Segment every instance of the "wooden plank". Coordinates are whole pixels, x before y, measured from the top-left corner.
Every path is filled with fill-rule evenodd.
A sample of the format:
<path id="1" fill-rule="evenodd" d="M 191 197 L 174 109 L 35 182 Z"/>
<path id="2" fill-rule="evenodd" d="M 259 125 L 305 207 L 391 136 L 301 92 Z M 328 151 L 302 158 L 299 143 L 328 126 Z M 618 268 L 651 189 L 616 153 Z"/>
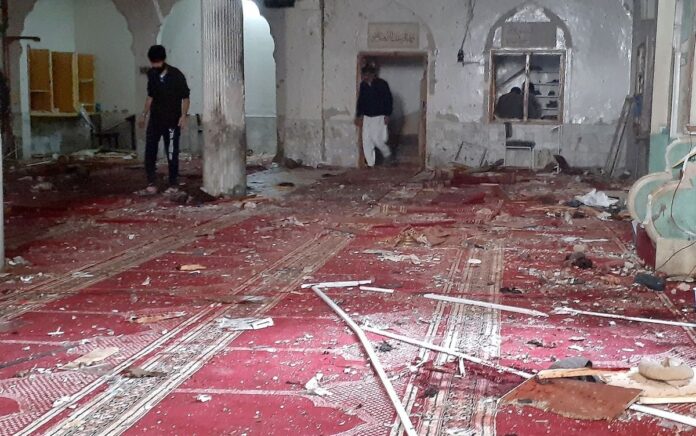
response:
<path id="1" fill-rule="evenodd" d="M 52 71 L 53 83 L 54 109 L 59 112 L 67 113 L 76 112 L 76 108 L 74 90 L 74 54 L 66 52 L 52 52 L 51 57 L 53 65 Z"/>
<path id="2" fill-rule="evenodd" d="M 561 378 L 568 378 L 599 375 L 614 374 L 618 372 L 625 372 L 629 370 L 623 368 L 619 369 L 605 369 L 583 368 L 577 369 L 559 369 L 543 370 L 538 373 L 537 377 L 542 380 Z"/>
<path id="3" fill-rule="evenodd" d="M 568 418 L 587 420 L 601 420 L 612 421 L 618 417 L 638 399 L 642 391 L 638 389 L 629 389 L 596 383 L 565 379 L 559 379 L 547 380 L 542 383 L 537 378 L 532 378 L 511 391 L 501 399 L 500 404 L 504 405 L 508 404 L 533 407 L 541 410 L 550 411 Z"/>
<path id="4" fill-rule="evenodd" d="M 625 131 L 629 120 L 633 102 L 633 97 L 629 96 L 625 100 L 615 134 L 614 134 L 608 159 L 604 169 L 604 174 L 611 177 L 616 167 L 617 161 L 621 150 Z"/>
<path id="5" fill-rule="evenodd" d="M 77 54 L 77 61 L 78 95 L 78 101 L 80 105 L 84 105 L 88 111 L 94 111 L 96 106 L 96 98 L 95 67 L 94 65 L 95 59 L 94 55 L 86 54 Z"/>
<path id="6" fill-rule="evenodd" d="M 28 61 L 29 77 L 30 99 L 30 107 L 31 111 L 52 111 L 52 94 L 50 62 L 50 52 L 47 50 L 40 50 L 28 48 Z"/>

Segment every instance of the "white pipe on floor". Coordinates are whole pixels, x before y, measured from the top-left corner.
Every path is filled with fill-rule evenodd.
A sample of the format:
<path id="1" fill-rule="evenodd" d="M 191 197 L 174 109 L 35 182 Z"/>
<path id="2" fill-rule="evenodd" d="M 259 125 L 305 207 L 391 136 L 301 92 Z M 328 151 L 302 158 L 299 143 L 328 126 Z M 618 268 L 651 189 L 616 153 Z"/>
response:
<path id="1" fill-rule="evenodd" d="M 417 436 L 417 432 L 411 421 L 408 413 L 405 409 L 398 395 L 394 389 L 377 356 L 372 345 L 361 328 L 351 319 L 349 315 L 345 312 L 326 295 L 319 287 L 313 286 L 312 289 L 340 318 L 344 320 L 358 337 L 370 359 L 371 364 L 381 381 L 390 399 L 394 406 L 403 426 L 405 431 L 408 436 Z"/>
<path id="2" fill-rule="evenodd" d="M 301 289 L 306 289 L 315 287 L 322 288 L 342 288 L 357 287 L 363 285 L 367 285 L 372 284 L 373 280 L 362 280 L 360 281 L 354 281 L 332 282 L 305 284 L 301 285 Z"/>
<path id="3" fill-rule="evenodd" d="M 393 289 L 387 289 L 374 287 L 364 286 L 360 286 L 360 290 L 362 291 L 373 292 L 383 293 L 392 294 L 395 292 Z"/>
<path id="4" fill-rule="evenodd" d="M 696 324 L 694 323 L 683 322 L 644 318 L 619 315 L 604 313 L 599 313 L 579 310 L 565 307 L 561 308 L 554 309 L 554 314 L 561 314 L 582 315 L 613 319 L 617 319 L 638 322 L 658 324 L 690 328 L 696 328 Z"/>
<path id="5" fill-rule="evenodd" d="M 539 311 L 522 308 L 511 306 L 507 306 L 498 304 L 466 299 L 452 297 L 436 294 L 427 294 L 423 296 L 428 299 L 447 302 L 482 307 L 517 313 L 539 317 L 547 317 L 550 315 Z"/>
<path id="6" fill-rule="evenodd" d="M 374 334 L 424 348 L 450 355 L 474 363 L 501 371 L 511 373 L 526 379 L 533 377 L 533 375 L 528 373 L 480 359 L 470 355 L 465 354 L 459 351 L 432 344 L 407 337 L 389 332 L 367 327 L 363 327 L 363 330 Z"/>

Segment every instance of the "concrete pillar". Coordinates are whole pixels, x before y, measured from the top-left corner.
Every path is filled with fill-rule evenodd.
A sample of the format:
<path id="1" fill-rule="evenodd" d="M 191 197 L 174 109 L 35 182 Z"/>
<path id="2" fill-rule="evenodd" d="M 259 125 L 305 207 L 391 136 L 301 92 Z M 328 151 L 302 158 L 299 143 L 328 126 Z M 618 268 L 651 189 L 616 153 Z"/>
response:
<path id="1" fill-rule="evenodd" d="M 243 44 L 243 16 L 241 0 L 202 0 L 203 41 L 204 111 L 203 115 L 204 135 L 203 158 L 203 182 L 205 191 L 212 195 L 221 195 L 242 196 L 246 194 L 246 158 Z"/>
<path id="2" fill-rule="evenodd" d="M 4 270 L 5 258 L 5 252 L 4 219 L 4 182 L 3 171 L 4 161 L 3 157 L 4 155 L 2 139 L 2 135 L 0 135 L 0 271 Z"/>

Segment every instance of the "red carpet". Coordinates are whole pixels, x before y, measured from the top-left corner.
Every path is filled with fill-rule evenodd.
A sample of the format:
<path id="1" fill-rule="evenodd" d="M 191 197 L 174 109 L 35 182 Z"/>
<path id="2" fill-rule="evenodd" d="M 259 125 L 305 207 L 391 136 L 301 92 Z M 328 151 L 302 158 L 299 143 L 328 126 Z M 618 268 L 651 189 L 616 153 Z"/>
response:
<path id="1" fill-rule="evenodd" d="M 32 265 L 10 268 L 0 287 L 0 434 L 144 434 L 207 435 L 214 434 L 391 435 L 396 414 L 357 341 L 342 321 L 302 283 L 369 278 L 378 286 L 397 290 L 393 295 L 338 288 L 327 293 L 359 322 L 450 347 L 526 371 L 548 368 L 554 360 L 581 354 L 599 365 L 630 366 L 644 356 L 671 354 L 696 364 L 693 332 L 680 328 L 559 315 L 544 319 L 426 300 L 420 294 L 441 293 L 548 311 L 561 306 L 639 316 L 694 321 L 692 294 L 670 288 L 662 295 L 631 286 L 633 274 L 620 275 L 626 261 L 634 262 L 629 223 L 575 217 L 569 225 L 562 216 L 549 216 L 543 205 L 590 190 L 562 176 L 537 178 L 510 174 L 430 178 L 398 168 L 367 172 L 356 171 L 321 180 L 243 213 L 234 201 L 196 207 L 172 205 L 165 200 L 132 198 L 126 169 L 92 176 L 126 181 L 110 191 L 91 193 L 87 186 L 70 193 L 43 193 L 28 201 L 15 181 L 9 194 L 9 257 L 24 256 Z M 421 435 L 658 434 L 692 434 L 693 430 L 629 411 L 614 423 L 577 421 L 529 408 L 497 407 L 496 400 L 523 380 L 468 363 L 465 377 L 458 374 L 458 364 L 445 356 L 389 340 L 390 350 L 378 354 Z M 270 316 L 276 325 L 259 331 L 237 332 L 220 328 L 216 320 L 222 317 Z M 60 367 L 97 348 L 117 347 L 119 352 L 90 367 L 65 372 Z M 564 265 L 565 256 L 583 241 L 596 268 L 583 271 Z M 321 397 L 305 393 L 304 384 L 320 371 L 330 396 Z M 155 378 L 125 378 L 124 369 L 135 366 L 161 373 Z M 146 324 L 131 322 L 134 317 L 180 313 L 177 317 Z M 408 228 L 437 242 L 403 238 Z M 176 270 L 187 263 L 205 267 L 193 274 Z M 694 417 L 696 410 L 686 405 L 671 409 Z M 500 294 L 501 287 L 518 288 L 522 295 Z M 388 253 L 410 257 L 390 261 Z M 242 302 L 248 296 L 264 297 L 255 302 Z M 383 339 L 369 334 L 376 347 Z"/>

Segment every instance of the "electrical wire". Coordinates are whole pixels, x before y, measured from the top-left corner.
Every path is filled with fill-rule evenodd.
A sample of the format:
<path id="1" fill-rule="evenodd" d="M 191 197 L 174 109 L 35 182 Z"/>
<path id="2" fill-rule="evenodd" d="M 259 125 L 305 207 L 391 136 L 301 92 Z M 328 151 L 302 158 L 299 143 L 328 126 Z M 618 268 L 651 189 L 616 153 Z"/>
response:
<path id="1" fill-rule="evenodd" d="M 470 28 L 473 21 L 476 4 L 476 0 L 469 0 L 466 6 L 467 10 L 467 16 L 468 14 L 467 21 L 465 27 L 465 31 L 463 39 L 460 48 L 460 52 L 463 52 L 465 44 L 470 34 Z"/>
<path id="2" fill-rule="evenodd" d="M 682 173 L 678 184 L 674 191 L 670 206 L 670 219 L 679 229 L 688 234 L 692 232 L 685 231 L 674 219 L 673 213 L 676 197 L 677 193 L 685 177 Z M 660 270 L 665 266 L 679 254 L 688 249 L 696 245 L 696 240 L 690 244 L 677 251 L 670 256 L 660 267 L 656 268 L 656 270 Z M 693 136 L 689 135 L 690 141 L 690 150 L 687 154 L 685 160 L 693 152 L 694 148 Z M 694 266 L 689 275 L 693 274 L 696 270 L 696 266 Z M 683 167 L 686 167 L 686 160 Z"/>

